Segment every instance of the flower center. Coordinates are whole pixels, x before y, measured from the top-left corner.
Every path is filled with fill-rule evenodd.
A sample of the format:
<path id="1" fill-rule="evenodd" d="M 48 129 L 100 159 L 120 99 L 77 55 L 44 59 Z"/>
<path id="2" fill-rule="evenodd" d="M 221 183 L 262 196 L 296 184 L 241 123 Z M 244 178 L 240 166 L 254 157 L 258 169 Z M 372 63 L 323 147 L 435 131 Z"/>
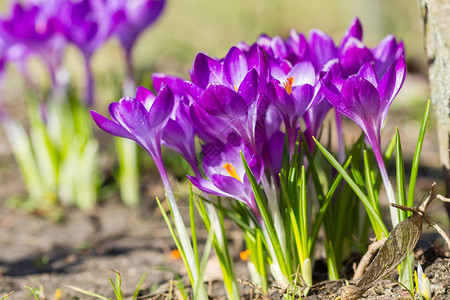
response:
<path id="1" fill-rule="evenodd" d="M 227 172 L 230 176 L 242 182 L 237 173 L 234 167 L 231 163 L 225 163 L 223 166 L 223 167 Z"/>
<path id="2" fill-rule="evenodd" d="M 293 77 L 289 77 L 283 85 L 284 88 L 289 95 L 292 93 L 292 85 L 294 81 L 294 78 Z"/>

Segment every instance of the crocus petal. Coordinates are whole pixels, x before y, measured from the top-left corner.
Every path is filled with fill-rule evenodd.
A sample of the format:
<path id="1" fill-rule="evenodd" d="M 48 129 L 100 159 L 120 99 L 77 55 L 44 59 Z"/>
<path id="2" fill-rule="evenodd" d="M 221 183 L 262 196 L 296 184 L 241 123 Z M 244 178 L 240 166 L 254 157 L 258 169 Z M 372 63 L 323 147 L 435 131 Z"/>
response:
<path id="1" fill-rule="evenodd" d="M 373 57 L 371 51 L 360 41 L 354 38 L 349 38 L 346 43 L 343 47 L 342 52 L 339 58 L 341 66 L 345 72 L 346 77 L 357 73 L 360 68 L 360 66 L 367 62 L 373 61 Z"/>
<path id="2" fill-rule="evenodd" d="M 158 94 L 155 100 L 148 113 L 148 122 L 151 127 L 164 126 L 167 120 L 172 113 L 174 106 L 174 96 L 170 88 L 166 85 L 164 85 Z"/>
<path id="3" fill-rule="evenodd" d="M 90 112 L 92 117 L 94 121 L 101 129 L 110 134 L 116 136 L 130 139 L 135 140 L 134 136 L 120 125 L 99 114 L 96 111 L 92 110 Z"/>
<path id="4" fill-rule="evenodd" d="M 239 87 L 238 94 L 242 96 L 250 107 L 255 100 L 258 92 L 258 74 L 256 70 L 252 68 L 246 75 Z"/>
<path id="5" fill-rule="evenodd" d="M 288 78 L 293 76 L 294 80 L 291 86 L 296 86 L 305 84 L 314 85 L 315 83 L 315 79 L 316 75 L 314 67 L 311 62 L 307 61 L 306 61 L 299 63 L 294 66 L 287 76 Z"/>
<path id="6" fill-rule="evenodd" d="M 230 176 L 217 174 L 213 174 L 211 178 L 212 183 L 220 190 L 227 194 L 232 195 L 233 195 L 233 198 L 240 199 L 238 200 L 245 198 L 246 193 L 245 192 L 244 186 L 242 182 L 235 178 Z"/>
<path id="7" fill-rule="evenodd" d="M 387 35 L 375 48 L 371 49 L 375 60 L 375 70 L 380 78 L 386 72 L 390 65 L 394 63 L 398 56 L 396 58 L 396 54 L 399 47 L 395 38 L 393 35 Z"/>
<path id="8" fill-rule="evenodd" d="M 154 102 L 156 98 L 156 97 L 152 92 L 144 87 L 140 86 L 139 86 L 136 91 L 136 100 L 140 101 L 145 107 L 147 111 L 150 110 L 150 109 Z"/>
<path id="9" fill-rule="evenodd" d="M 156 91 L 160 91 L 161 87 L 162 89 L 163 84 L 167 84 L 175 95 L 183 95 L 185 91 L 184 79 L 178 77 L 165 74 L 161 73 L 153 73 L 152 75 L 152 79 L 153 85 Z"/>
<path id="10" fill-rule="evenodd" d="M 372 85 L 376 86 L 378 85 L 378 81 L 377 76 L 371 64 L 369 63 L 365 63 L 361 68 L 358 73 L 358 77 L 359 76 L 369 81 Z"/>
<path id="11" fill-rule="evenodd" d="M 353 75 L 347 79 L 342 88 L 341 95 L 341 110 L 345 109 L 349 113 L 346 115 L 361 126 L 360 120 L 364 120 L 372 118 L 376 120 L 380 111 L 380 98 L 377 89 L 368 81 L 356 75 Z"/>
<path id="12" fill-rule="evenodd" d="M 332 82 L 328 81 L 322 81 L 322 91 L 325 96 L 325 97 L 333 107 L 339 107 L 340 101 L 341 101 L 340 92 L 338 89 Z"/>
<path id="13" fill-rule="evenodd" d="M 293 89 L 292 94 L 292 95 L 296 101 L 295 102 L 295 112 L 291 112 L 296 114 L 296 117 L 303 115 L 304 111 L 308 108 L 312 100 L 313 100 L 315 91 L 314 86 L 308 84 L 304 84 Z"/>
<path id="14" fill-rule="evenodd" d="M 221 75 L 222 67 L 221 63 L 217 61 L 202 53 L 198 53 L 194 61 L 193 68 L 191 72 L 192 81 L 196 84 L 202 89 L 206 89 L 209 84 L 214 83 L 221 83 Z"/>
<path id="15" fill-rule="evenodd" d="M 233 119 L 241 117 L 246 116 L 248 108 L 245 100 L 236 92 L 222 85 L 213 84 L 206 90 L 199 102 L 200 106 L 211 115 L 222 118 L 228 118 Z"/>
<path id="16" fill-rule="evenodd" d="M 273 52 L 273 55 L 275 59 L 280 60 L 286 58 L 288 54 L 288 51 L 285 44 L 284 40 L 279 36 L 275 36 L 271 41 L 271 45 L 270 45 Z"/>
<path id="17" fill-rule="evenodd" d="M 240 49 L 236 47 L 232 47 L 227 54 L 224 60 L 223 65 L 223 74 L 225 78 L 225 81 L 229 83 L 231 87 L 239 87 L 239 86 L 246 75 L 248 71 L 247 61 L 243 53 Z"/>
<path id="18" fill-rule="evenodd" d="M 363 31 L 362 26 L 360 20 L 356 17 L 355 17 L 350 24 L 340 43 L 339 51 L 342 51 L 342 47 L 346 44 L 349 38 L 354 38 L 358 40 L 362 41 L 363 35 Z"/>
<path id="19" fill-rule="evenodd" d="M 309 43 L 309 52 L 311 56 L 311 60 L 312 60 L 317 71 L 319 71 L 322 69 L 326 62 L 337 57 L 338 52 L 336 47 L 331 37 L 319 30 L 314 29 L 310 32 L 308 41 Z"/>
<path id="20" fill-rule="evenodd" d="M 210 194 L 225 197 L 234 197 L 230 194 L 228 194 L 224 192 L 217 187 L 210 181 L 202 178 L 190 176 L 191 175 L 186 175 L 193 185 L 202 191 Z"/>

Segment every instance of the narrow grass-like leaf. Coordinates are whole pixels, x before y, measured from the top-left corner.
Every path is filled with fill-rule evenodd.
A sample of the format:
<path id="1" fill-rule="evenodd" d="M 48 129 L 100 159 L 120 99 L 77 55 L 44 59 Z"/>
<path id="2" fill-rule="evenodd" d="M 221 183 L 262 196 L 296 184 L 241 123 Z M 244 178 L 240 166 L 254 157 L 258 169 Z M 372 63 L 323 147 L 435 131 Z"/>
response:
<path id="1" fill-rule="evenodd" d="M 398 204 L 405 206 L 407 205 L 406 192 L 406 188 L 405 173 L 404 166 L 402 149 L 400 135 L 397 127 L 396 130 L 396 160 L 395 158 L 396 166 L 396 176 L 397 194 L 397 198 Z M 411 213 L 401 210 L 397 210 L 399 219 L 400 222 L 407 218 Z"/>
<path id="2" fill-rule="evenodd" d="M 175 243 L 177 248 L 180 252 L 181 257 L 185 266 L 189 266 L 188 265 L 188 264 L 186 256 L 177 237 L 168 217 L 158 197 L 156 197 L 156 200 L 167 226 L 170 232 Z M 193 276 L 190 269 L 187 267 L 186 268 L 191 282 L 193 282 Z"/>
<path id="3" fill-rule="evenodd" d="M 196 283 L 195 281 L 194 290 L 194 295 L 200 295 L 200 289 L 202 288 L 203 282 L 203 278 L 207 263 L 209 258 L 214 236 L 214 223 L 211 223 L 211 227 L 208 233 L 208 234 L 203 254 L 200 266 L 199 273 L 199 279 Z"/>
<path id="4" fill-rule="evenodd" d="M 67 287 L 80 293 L 97 298 L 103 300 L 112 300 L 111 298 L 107 298 L 96 293 L 91 292 L 74 286 L 68 285 L 64 285 Z"/>
<path id="5" fill-rule="evenodd" d="M 3 297 L 2 299 L 1 297 L 1 300 L 5 300 L 6 299 L 14 293 L 14 291 L 11 292 Z"/>
<path id="6" fill-rule="evenodd" d="M 139 294 L 140 288 L 144 282 L 146 278 L 147 274 L 148 273 L 144 273 L 141 277 L 136 287 L 132 297 L 132 300 L 137 300 L 137 298 Z"/>
<path id="7" fill-rule="evenodd" d="M 312 228 L 310 237 L 308 241 L 308 256 L 309 258 L 312 254 L 319 230 L 324 218 L 325 213 L 333 197 L 334 193 L 342 180 L 342 176 L 339 172 L 335 177 L 332 183 L 330 188 L 325 196 L 325 199 L 322 204 L 318 213 L 317 213 L 315 221 Z M 344 164 L 343 169 L 347 169 L 352 158 L 351 155 Z"/>
<path id="8" fill-rule="evenodd" d="M 408 195 L 407 206 L 411 207 L 414 203 L 415 188 L 417 177 L 419 165 L 419 160 L 422 148 L 427 125 L 430 107 L 430 99 L 427 104 L 419 134 L 413 159 L 410 178 L 409 183 L 409 188 Z"/>
<path id="9" fill-rule="evenodd" d="M 264 224 L 267 230 L 269 236 L 270 242 L 273 246 L 276 257 L 277 260 L 282 273 L 287 276 L 289 276 L 282 250 L 277 234 L 275 230 L 272 218 L 270 213 L 268 209 L 267 202 L 265 201 L 263 193 L 246 161 L 246 159 L 241 151 L 241 158 L 243 162 L 246 173 L 251 184 L 258 207 L 261 213 Z"/>
<path id="10" fill-rule="evenodd" d="M 363 154 L 364 160 L 364 166 L 365 180 L 367 188 L 367 192 L 371 203 L 374 208 L 376 209 L 378 214 L 381 214 L 379 204 L 377 200 L 376 193 L 376 191 L 374 187 L 375 180 L 374 176 L 373 167 L 368 157 L 368 153 L 365 149 Z"/>
<path id="11" fill-rule="evenodd" d="M 388 236 L 388 232 L 381 218 L 376 211 L 372 206 L 369 200 L 363 192 L 359 187 L 348 174 L 331 154 L 314 138 L 315 141 L 320 150 L 328 160 L 344 178 L 349 186 L 350 186 L 357 195 L 360 200 L 362 201 L 371 220 L 372 225 L 381 229 L 384 235 L 384 236 Z"/>
<path id="12" fill-rule="evenodd" d="M 34 296 L 37 300 L 40 300 L 40 298 L 35 291 L 36 290 L 28 286 L 26 286 L 24 287 L 30 290 L 30 291 Z M 106 300 L 108 300 L 107 298 Z"/>
<path id="13" fill-rule="evenodd" d="M 197 243 L 196 226 L 195 221 L 194 200 L 194 195 L 192 189 L 192 185 L 190 182 L 189 187 L 189 211 L 191 230 L 192 240 L 194 256 L 195 256 L 196 263 L 197 267 L 199 264 L 198 247 Z"/>

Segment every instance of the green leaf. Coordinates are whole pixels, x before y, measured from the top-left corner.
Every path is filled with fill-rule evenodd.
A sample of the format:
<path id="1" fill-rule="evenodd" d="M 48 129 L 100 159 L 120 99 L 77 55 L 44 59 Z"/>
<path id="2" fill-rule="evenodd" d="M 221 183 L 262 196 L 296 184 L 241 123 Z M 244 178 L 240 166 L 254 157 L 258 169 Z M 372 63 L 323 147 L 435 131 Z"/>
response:
<path id="1" fill-rule="evenodd" d="M 14 291 L 11 292 L 2 298 L 1 299 L 1 300 L 5 300 L 6 299 L 14 293 Z"/>
<path id="2" fill-rule="evenodd" d="M 405 206 L 407 205 L 406 192 L 405 172 L 404 167 L 403 156 L 401 144 L 400 134 L 397 127 L 396 129 L 396 179 L 398 204 Z M 398 210 L 399 221 L 402 221 L 409 216 L 408 215 L 407 212 L 402 210 Z"/>
<path id="3" fill-rule="evenodd" d="M 314 138 L 313 138 L 320 150 L 328 160 L 344 178 L 349 186 L 350 186 L 357 195 L 364 205 L 371 221 L 374 230 L 378 227 L 386 238 L 389 234 L 381 218 L 376 211 L 372 206 L 369 200 L 363 192 L 359 187 L 342 167 L 334 157 Z"/>
<path id="4" fill-rule="evenodd" d="M 107 298 L 100 295 L 83 289 L 74 286 L 68 285 L 64 285 L 67 287 L 80 293 L 97 298 L 103 300 L 112 300 L 111 298 Z M 38 297 L 37 299 L 39 299 Z"/>
<path id="5" fill-rule="evenodd" d="M 24 287 L 30 290 L 30 291 L 34 296 L 37 300 L 41 300 L 40 299 L 35 290 L 35 289 L 32 288 L 28 286 L 26 286 Z M 108 300 L 107 298 L 106 300 Z"/>
<path id="6" fill-rule="evenodd" d="M 427 125 L 430 107 L 430 99 L 427 103 L 426 109 L 419 134 L 417 143 L 414 155 L 410 178 L 409 182 L 409 186 L 407 206 L 413 206 L 414 204 L 415 187 L 416 183 L 419 165 L 419 160 L 422 148 Z"/>
<path id="7" fill-rule="evenodd" d="M 241 157 L 247 175 L 252 187 L 257 205 L 262 216 L 263 222 L 269 236 L 270 242 L 272 244 L 278 264 L 282 273 L 287 276 L 290 276 L 285 261 L 284 256 L 282 252 L 282 248 L 279 242 L 278 236 L 275 230 L 272 218 L 268 208 L 266 199 L 264 197 L 263 193 L 246 161 L 244 156 L 241 151 Z"/>
<path id="8" fill-rule="evenodd" d="M 167 215 L 158 197 L 156 197 L 156 200 L 167 226 L 170 232 L 175 243 L 177 248 L 180 252 L 181 257 L 185 266 L 188 266 L 188 264 L 186 256 L 184 251 L 178 239 Z M 190 268 L 187 267 L 186 269 L 188 273 L 191 282 L 193 282 L 193 279 L 192 274 Z"/>
<path id="9" fill-rule="evenodd" d="M 140 288 L 144 282 L 146 278 L 147 274 L 148 273 L 144 273 L 141 277 L 137 285 L 133 294 L 132 300 L 136 300 L 139 294 Z"/>
<path id="10" fill-rule="evenodd" d="M 193 246 L 193 250 L 195 257 L 197 267 L 199 264 L 197 240 L 195 220 L 194 201 L 194 195 L 192 189 L 192 185 L 193 184 L 189 183 L 189 211 L 191 230 L 192 240 Z"/>

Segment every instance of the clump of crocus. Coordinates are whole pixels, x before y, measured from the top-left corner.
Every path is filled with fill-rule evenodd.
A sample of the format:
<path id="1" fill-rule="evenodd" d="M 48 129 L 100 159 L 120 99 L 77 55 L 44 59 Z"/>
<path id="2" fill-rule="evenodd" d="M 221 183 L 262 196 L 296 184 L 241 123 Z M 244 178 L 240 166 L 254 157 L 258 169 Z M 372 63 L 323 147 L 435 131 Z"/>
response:
<path id="1" fill-rule="evenodd" d="M 300 264 L 300 272 L 307 285 L 312 284 L 312 262 L 314 247 L 320 227 L 324 222 L 328 235 L 332 232 L 332 214 L 327 215 L 326 211 L 342 178 L 329 175 L 330 183 L 323 185 L 321 180 L 328 175 L 315 160 L 313 138 L 319 132 L 326 114 L 333 106 L 341 114 L 353 120 L 362 128 L 380 166 L 380 172 L 391 202 L 395 201 L 383 161 L 381 146 L 381 130 L 391 103 L 402 85 L 406 73 L 402 43 L 397 43 L 391 35 L 372 50 L 362 42 L 362 27 L 358 19 L 354 19 L 338 45 L 320 30 L 312 30 L 308 37 L 293 30 L 288 38 L 261 36 L 253 46 L 243 43 L 231 48 L 224 58 L 214 59 L 203 53 L 197 54 L 190 72 L 190 81 L 160 73 L 153 76 L 154 86 L 158 92 L 158 97 L 139 88 L 135 99 L 126 98 L 110 106 L 111 121 L 92 111 L 93 118 L 102 129 L 114 135 L 132 139 L 147 150 L 156 162 L 167 191 L 171 191 L 161 158 L 161 143 L 182 154 L 194 170 L 195 176 L 188 176 L 192 184 L 204 193 L 235 200 L 227 210 L 220 200 L 215 204 L 233 218 L 245 232 L 251 259 L 260 278 L 267 279 L 265 264 L 269 264 L 273 276 L 282 285 L 289 286 L 289 278 Z M 194 144 L 195 136 L 200 140 L 202 160 L 197 160 Z M 325 243 L 326 252 L 332 255 L 336 249 L 329 238 Z M 334 257 L 330 257 L 330 277 L 337 276 Z M 306 187 L 314 185 L 317 201 L 313 200 Z M 175 206 L 175 200 L 168 193 L 169 203 Z M 382 225 L 381 215 L 375 220 Z M 157 116 L 152 110 L 160 110 Z M 345 209 L 339 209 L 342 216 Z"/>

